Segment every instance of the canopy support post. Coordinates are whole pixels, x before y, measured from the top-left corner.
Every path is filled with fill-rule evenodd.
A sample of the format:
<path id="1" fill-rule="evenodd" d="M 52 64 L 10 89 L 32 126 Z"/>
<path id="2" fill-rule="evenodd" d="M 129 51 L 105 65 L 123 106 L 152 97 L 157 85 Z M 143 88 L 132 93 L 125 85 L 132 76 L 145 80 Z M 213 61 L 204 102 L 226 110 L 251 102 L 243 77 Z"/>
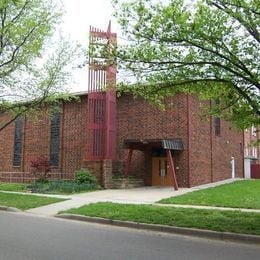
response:
<path id="1" fill-rule="evenodd" d="M 175 172 L 174 166 L 174 162 L 172 157 L 171 150 L 169 149 L 166 150 L 167 156 L 167 164 L 169 168 L 171 175 L 172 173 L 173 179 L 173 185 L 175 190 L 178 190 L 178 185 Z"/>

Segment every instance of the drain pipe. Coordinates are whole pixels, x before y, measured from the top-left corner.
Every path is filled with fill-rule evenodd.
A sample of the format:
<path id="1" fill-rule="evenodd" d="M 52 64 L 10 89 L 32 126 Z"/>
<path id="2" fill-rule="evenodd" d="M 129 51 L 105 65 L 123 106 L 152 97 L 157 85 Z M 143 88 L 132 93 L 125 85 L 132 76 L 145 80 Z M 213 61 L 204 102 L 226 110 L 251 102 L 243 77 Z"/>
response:
<path id="1" fill-rule="evenodd" d="M 230 161 L 231 165 L 232 172 L 231 173 L 232 179 L 236 178 L 235 177 L 235 158 L 233 157 L 231 157 L 231 163 Z"/>

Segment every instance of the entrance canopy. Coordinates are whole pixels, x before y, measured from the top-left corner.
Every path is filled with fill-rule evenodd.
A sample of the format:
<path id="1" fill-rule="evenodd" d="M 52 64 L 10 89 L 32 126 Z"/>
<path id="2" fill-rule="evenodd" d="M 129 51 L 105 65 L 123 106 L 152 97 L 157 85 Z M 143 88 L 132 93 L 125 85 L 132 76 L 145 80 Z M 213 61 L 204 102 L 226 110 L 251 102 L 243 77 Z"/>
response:
<path id="1" fill-rule="evenodd" d="M 180 140 L 182 139 L 174 139 L 126 139 L 124 142 L 124 147 L 129 150 L 127 161 L 126 163 L 125 176 L 128 177 L 128 175 L 131 163 L 132 154 L 133 150 L 137 150 L 144 151 L 147 149 L 151 148 L 151 149 L 155 148 L 164 149 L 166 150 L 167 159 L 167 163 L 168 167 L 173 179 L 173 185 L 176 191 L 177 189 L 178 191 L 178 186 L 175 172 L 173 158 L 171 152 L 171 150 L 184 150 L 182 141 Z"/>
<path id="2" fill-rule="evenodd" d="M 173 138 L 175 139 L 126 139 L 124 142 L 124 147 L 127 149 L 138 150 L 143 151 L 147 149 L 148 148 L 160 148 L 172 150 L 184 150 L 183 144 L 181 139 L 177 138 Z"/>

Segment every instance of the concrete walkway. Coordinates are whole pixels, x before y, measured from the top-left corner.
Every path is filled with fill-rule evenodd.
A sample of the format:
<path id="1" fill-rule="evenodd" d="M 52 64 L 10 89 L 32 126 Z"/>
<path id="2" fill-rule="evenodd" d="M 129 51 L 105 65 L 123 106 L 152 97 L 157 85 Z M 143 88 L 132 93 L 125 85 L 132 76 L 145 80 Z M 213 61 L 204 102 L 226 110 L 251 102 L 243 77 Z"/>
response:
<path id="1" fill-rule="evenodd" d="M 260 209 L 254 209 L 238 208 L 220 207 L 212 206 L 208 206 L 190 205 L 172 204 L 161 204 L 157 203 L 154 205 L 158 206 L 169 207 L 182 208 L 186 208 L 203 209 L 219 210 L 226 211 L 234 211 L 249 212 L 260 213 Z"/>
<path id="2" fill-rule="evenodd" d="M 113 202 L 117 203 L 140 204 L 151 204 L 161 199 L 183 194 L 187 192 L 190 189 L 181 189 L 175 192 L 173 188 L 165 187 L 161 188 L 155 187 L 140 187 L 142 188 L 124 189 L 111 189 L 92 192 L 84 193 L 68 196 L 65 198 L 70 198 L 69 200 L 62 202 L 52 204 L 41 207 L 28 210 L 28 212 L 37 214 L 50 216 L 55 215 L 59 212 L 72 208 L 76 208 L 87 204 L 99 202 Z"/>
<path id="3" fill-rule="evenodd" d="M 153 204 L 158 201 L 162 199 L 177 196 L 197 190 L 206 189 L 206 188 L 218 186 L 223 184 L 232 182 L 239 179 L 231 179 L 227 180 L 194 187 L 192 188 L 180 188 L 177 192 L 171 187 L 146 187 L 127 189 L 111 189 L 85 193 L 75 194 L 77 195 L 58 195 L 38 194 L 18 193 L 21 194 L 51 197 L 63 198 L 68 200 L 52 204 L 37 208 L 31 209 L 26 212 L 28 212 L 40 215 L 53 216 L 57 214 L 58 212 L 67 210 L 72 208 L 76 208 L 87 204 L 99 202 L 110 202 L 132 204 Z M 260 210 L 240 209 L 214 207 L 204 206 L 182 205 L 177 205 L 155 204 L 161 206 L 193 208 L 215 209 L 224 210 L 239 210 L 249 212 L 260 212 Z M 17 193 L 15 192 L 8 192 L 11 193 Z"/>
<path id="4" fill-rule="evenodd" d="M 116 189 L 98 191 L 78 194 L 74 195 L 66 196 L 56 196 L 60 198 L 65 198 L 70 199 L 63 202 L 56 203 L 37 208 L 31 209 L 26 212 L 28 212 L 41 215 L 50 216 L 56 215 L 58 212 L 67 210 L 72 208 L 76 208 L 87 204 L 99 202 L 110 202 L 132 204 L 152 204 L 162 199 L 180 195 L 197 190 L 212 187 L 235 181 L 231 179 L 219 182 L 195 187 L 191 188 L 180 188 L 177 192 L 171 187 L 145 187 L 129 189 Z M 194 206 L 180 205 L 172 205 L 170 206 L 182 207 L 180 206 L 187 207 L 212 208 L 217 208 L 215 207 Z M 54 197 L 57 195 L 46 195 Z"/>
<path id="5" fill-rule="evenodd" d="M 188 205 L 164 204 L 154 203 L 164 198 L 182 195 L 183 194 L 197 190 L 203 189 L 220 185 L 232 182 L 235 180 L 229 180 L 216 183 L 199 186 L 188 189 L 189 188 L 182 189 L 175 191 L 170 187 L 146 187 L 130 189 L 114 190 L 105 190 L 93 192 L 71 195 L 56 195 L 21 193 L 20 194 L 51 197 L 55 197 L 67 199 L 66 201 L 48 205 L 41 207 L 28 210 L 27 212 L 43 217 L 46 216 L 50 217 L 56 215 L 60 212 L 68 209 L 75 208 L 91 203 L 102 202 L 129 203 L 134 204 L 145 204 L 154 205 L 158 207 L 162 206 L 167 207 L 175 207 L 203 209 L 228 210 L 248 212 L 255 212 L 260 214 L 260 210 L 216 207 Z M 220 232 L 204 230 L 169 226 L 139 223 L 135 223 L 130 221 L 124 221 L 107 219 L 92 217 L 69 214 L 59 214 L 59 218 L 71 219 L 96 223 L 100 223 L 124 227 L 171 233 L 177 234 L 188 235 L 198 237 L 223 240 L 253 244 L 259 245 L 260 237 L 258 236 L 243 234 L 237 234 L 226 232 Z M 5 207 L 1 210 L 13 211 L 12 208 Z"/>

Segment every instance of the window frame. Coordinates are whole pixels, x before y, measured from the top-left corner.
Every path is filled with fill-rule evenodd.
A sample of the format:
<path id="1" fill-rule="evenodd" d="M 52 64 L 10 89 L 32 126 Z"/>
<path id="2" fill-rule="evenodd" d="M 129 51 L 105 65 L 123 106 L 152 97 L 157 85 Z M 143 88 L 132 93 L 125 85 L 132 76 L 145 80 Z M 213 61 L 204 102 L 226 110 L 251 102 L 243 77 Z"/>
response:
<path id="1" fill-rule="evenodd" d="M 50 166 L 53 167 L 58 168 L 60 164 L 60 132 L 61 126 L 60 128 L 61 120 L 61 113 L 55 109 L 54 110 L 51 116 L 50 131 L 50 139 L 49 158 Z"/>
<path id="2" fill-rule="evenodd" d="M 14 131 L 14 135 L 13 152 L 13 162 L 12 160 L 13 167 L 21 167 L 22 161 L 22 155 L 23 137 L 23 121 L 21 118 L 17 118 L 15 121 Z"/>

